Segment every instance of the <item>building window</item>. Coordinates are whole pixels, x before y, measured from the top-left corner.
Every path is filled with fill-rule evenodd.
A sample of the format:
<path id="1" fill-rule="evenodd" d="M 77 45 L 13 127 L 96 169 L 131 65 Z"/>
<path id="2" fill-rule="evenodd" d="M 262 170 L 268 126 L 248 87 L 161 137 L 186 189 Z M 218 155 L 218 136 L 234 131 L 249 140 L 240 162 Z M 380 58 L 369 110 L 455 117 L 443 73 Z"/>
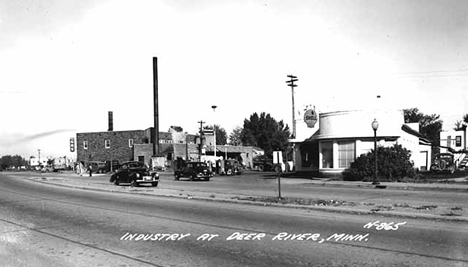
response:
<path id="1" fill-rule="evenodd" d="M 133 147 L 134 143 L 134 140 L 133 139 L 129 139 L 128 142 L 128 144 L 130 148 Z"/>
<path id="2" fill-rule="evenodd" d="M 457 147 L 461 147 L 461 136 L 456 136 L 456 145 Z"/>
<path id="3" fill-rule="evenodd" d="M 351 164 L 351 162 L 353 162 L 355 158 L 355 146 L 354 141 L 344 141 L 342 142 L 338 142 L 338 167 L 341 168 L 349 168 Z"/>
<path id="4" fill-rule="evenodd" d="M 159 143 L 163 144 L 161 143 L 165 143 L 165 140 L 161 139 L 160 138 Z"/>
<path id="5" fill-rule="evenodd" d="M 110 140 L 105 140 L 105 148 L 110 148 L 110 144 L 111 146 L 110 141 Z"/>
<path id="6" fill-rule="evenodd" d="M 322 162 L 322 168 L 333 168 L 333 142 L 322 142 L 321 146 Z"/>
<path id="7" fill-rule="evenodd" d="M 88 149 L 88 141 L 83 141 L 83 149 L 86 149 L 84 150 Z"/>

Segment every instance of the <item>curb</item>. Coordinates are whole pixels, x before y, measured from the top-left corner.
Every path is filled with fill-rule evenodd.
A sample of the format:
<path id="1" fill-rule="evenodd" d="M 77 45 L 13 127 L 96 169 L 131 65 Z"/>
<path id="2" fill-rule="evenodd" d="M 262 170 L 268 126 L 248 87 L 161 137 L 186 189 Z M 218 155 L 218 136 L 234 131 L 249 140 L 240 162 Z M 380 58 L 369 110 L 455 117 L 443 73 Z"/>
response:
<path id="1" fill-rule="evenodd" d="M 377 215 L 387 217 L 394 217 L 404 219 L 421 219 L 435 221 L 464 222 L 468 222 L 468 217 L 453 217 L 429 214 L 410 214 L 402 212 L 378 211 L 379 212 L 360 209 L 347 209 L 338 207 L 324 206 L 296 205 L 298 204 L 286 204 L 266 202 L 245 200 L 225 198 L 207 197 L 195 196 L 195 193 L 187 191 L 180 195 L 174 194 L 151 194 L 143 192 L 135 192 L 121 191 L 109 189 L 104 189 L 88 186 L 73 185 L 67 184 L 69 185 L 46 181 L 23 178 L 23 180 L 60 187 L 71 188 L 75 188 L 85 190 L 105 192 L 114 193 L 135 194 L 147 196 L 159 197 L 174 198 L 215 202 L 219 202 L 267 207 L 267 206 L 284 208 L 288 208 L 320 211 L 325 212 L 358 215 Z"/>

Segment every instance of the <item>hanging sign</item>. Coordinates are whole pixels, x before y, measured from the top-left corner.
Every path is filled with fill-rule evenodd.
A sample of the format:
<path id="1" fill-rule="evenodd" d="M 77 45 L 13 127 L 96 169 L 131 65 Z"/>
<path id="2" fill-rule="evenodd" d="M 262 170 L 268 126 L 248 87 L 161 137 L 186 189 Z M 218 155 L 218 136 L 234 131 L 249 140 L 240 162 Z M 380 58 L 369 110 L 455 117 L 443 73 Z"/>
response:
<path id="1" fill-rule="evenodd" d="M 315 110 L 315 108 L 310 108 L 306 110 L 304 116 L 304 120 L 307 125 L 309 128 L 313 128 L 315 125 L 317 121 L 317 114 Z"/>

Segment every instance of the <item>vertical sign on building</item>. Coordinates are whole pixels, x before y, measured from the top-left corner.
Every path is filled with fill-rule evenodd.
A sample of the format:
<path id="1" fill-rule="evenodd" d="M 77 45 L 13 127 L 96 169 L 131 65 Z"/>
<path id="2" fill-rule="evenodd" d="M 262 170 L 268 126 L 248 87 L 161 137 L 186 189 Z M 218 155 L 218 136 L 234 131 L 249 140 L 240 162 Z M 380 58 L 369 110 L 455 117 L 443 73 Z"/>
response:
<path id="1" fill-rule="evenodd" d="M 71 137 L 70 140 L 70 152 L 74 152 L 75 150 L 75 141 L 73 137 Z"/>

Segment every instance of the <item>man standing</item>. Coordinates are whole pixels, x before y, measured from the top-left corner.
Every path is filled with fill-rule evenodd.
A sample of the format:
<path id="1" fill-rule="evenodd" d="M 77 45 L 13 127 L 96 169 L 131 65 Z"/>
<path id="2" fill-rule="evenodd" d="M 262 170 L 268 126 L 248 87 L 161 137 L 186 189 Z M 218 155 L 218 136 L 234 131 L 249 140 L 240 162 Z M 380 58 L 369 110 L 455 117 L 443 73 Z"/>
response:
<path id="1" fill-rule="evenodd" d="M 91 178 L 92 176 L 92 167 L 91 163 L 88 167 L 89 175 Z"/>

